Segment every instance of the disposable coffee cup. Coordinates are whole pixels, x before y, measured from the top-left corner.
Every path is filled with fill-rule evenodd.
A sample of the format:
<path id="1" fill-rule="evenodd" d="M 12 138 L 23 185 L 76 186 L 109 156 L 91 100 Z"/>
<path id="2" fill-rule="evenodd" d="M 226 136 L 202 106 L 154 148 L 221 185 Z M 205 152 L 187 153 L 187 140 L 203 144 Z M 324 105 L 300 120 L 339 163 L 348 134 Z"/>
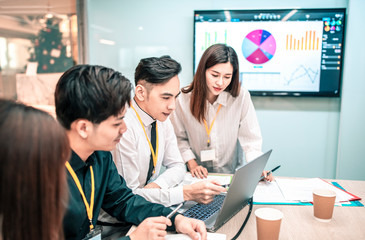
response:
<path id="1" fill-rule="evenodd" d="M 334 206 L 336 197 L 336 193 L 334 191 L 327 189 L 317 189 L 313 190 L 313 204 L 314 216 L 316 220 L 323 222 L 327 222 L 331 221 L 333 214 Z"/>
<path id="2" fill-rule="evenodd" d="M 283 217 L 283 213 L 279 210 L 272 208 L 260 208 L 255 211 L 256 218 L 257 234 L 257 239 L 260 240 L 278 240 L 280 231 L 281 221 Z"/>

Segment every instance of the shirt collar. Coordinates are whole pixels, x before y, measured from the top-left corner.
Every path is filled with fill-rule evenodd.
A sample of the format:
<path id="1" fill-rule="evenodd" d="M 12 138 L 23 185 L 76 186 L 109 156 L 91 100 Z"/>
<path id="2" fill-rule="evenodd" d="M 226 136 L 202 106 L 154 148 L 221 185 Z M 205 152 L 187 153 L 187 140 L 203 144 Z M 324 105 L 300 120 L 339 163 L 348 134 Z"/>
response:
<path id="1" fill-rule="evenodd" d="M 218 96 L 217 100 L 213 103 L 213 106 L 216 105 L 222 104 L 220 105 L 225 106 L 227 105 L 228 98 L 230 95 L 230 93 L 226 91 L 222 91 L 224 92 L 221 92 Z"/>
<path id="2" fill-rule="evenodd" d="M 71 158 L 69 162 L 72 168 L 75 172 L 78 170 L 83 168 L 94 164 L 95 158 L 95 153 L 91 154 L 85 162 L 72 150 Z"/>
<path id="3" fill-rule="evenodd" d="M 145 126 L 145 127 L 150 125 L 154 122 L 156 121 L 156 120 L 152 118 L 152 117 L 139 107 L 137 103 L 136 103 L 134 98 L 133 97 L 132 105 L 137 112 L 140 117 L 142 121 Z"/>

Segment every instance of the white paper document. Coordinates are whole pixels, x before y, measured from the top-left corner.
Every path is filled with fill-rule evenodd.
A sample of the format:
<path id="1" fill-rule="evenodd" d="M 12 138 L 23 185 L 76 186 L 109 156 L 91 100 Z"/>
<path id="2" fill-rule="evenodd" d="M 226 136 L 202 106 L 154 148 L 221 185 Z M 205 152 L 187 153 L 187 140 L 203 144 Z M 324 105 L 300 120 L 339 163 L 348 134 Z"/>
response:
<path id="1" fill-rule="evenodd" d="M 165 237 L 165 240 L 191 240 L 191 239 L 188 235 L 184 234 L 178 234 L 170 232 L 169 231 Z M 208 232 L 207 235 L 207 240 L 226 240 L 226 235 L 224 234 L 216 233 L 212 233 Z M 137 228 L 134 224 L 130 229 L 126 235 L 128 236 Z"/>
<path id="2" fill-rule="evenodd" d="M 313 197 L 312 193 L 314 189 L 322 188 L 332 190 L 336 192 L 336 203 L 349 201 L 353 196 L 342 190 L 323 180 L 319 178 L 315 178 L 299 180 L 285 179 L 279 179 L 279 177 L 276 181 L 285 199 L 291 201 L 296 201 L 294 200 L 305 202 L 313 202 Z"/>
<path id="3" fill-rule="evenodd" d="M 165 240 L 191 240 L 191 239 L 188 235 L 182 234 L 169 234 L 165 236 Z M 226 236 L 225 234 L 213 233 L 208 232 L 207 235 L 207 240 L 226 240 Z"/>
<path id="4" fill-rule="evenodd" d="M 285 199 L 276 181 L 275 180 L 271 182 L 264 181 L 260 181 L 255 190 L 253 197 L 253 201 L 259 203 L 296 203 L 299 201 L 290 201 Z"/>

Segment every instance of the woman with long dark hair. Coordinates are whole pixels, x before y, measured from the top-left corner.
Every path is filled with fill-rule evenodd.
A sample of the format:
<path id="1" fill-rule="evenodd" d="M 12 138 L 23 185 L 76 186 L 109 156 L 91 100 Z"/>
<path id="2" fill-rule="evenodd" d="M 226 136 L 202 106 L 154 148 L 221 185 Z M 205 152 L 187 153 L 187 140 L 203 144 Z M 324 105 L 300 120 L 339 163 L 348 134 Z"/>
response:
<path id="1" fill-rule="evenodd" d="M 2 236 L 4 240 L 38 240 L 63 239 L 63 231 L 62 224 L 67 196 L 67 188 L 65 162 L 70 158 L 70 149 L 67 136 L 63 128 L 49 114 L 29 106 L 9 100 L 0 99 L 0 218 L 2 218 Z"/>
<path id="2" fill-rule="evenodd" d="M 202 56 L 192 83 L 187 87 L 182 89 L 182 93 L 179 97 L 177 101 L 176 109 L 171 118 L 177 138 L 180 151 L 184 160 L 193 176 L 200 178 L 207 177 L 208 172 L 233 173 L 238 166 L 243 164 L 241 154 L 245 153 L 246 161 L 250 161 L 261 154 L 262 140 L 260 129 L 253 104 L 248 90 L 240 86 L 239 75 L 239 65 L 237 55 L 233 48 L 223 44 L 215 44 L 206 49 Z"/>

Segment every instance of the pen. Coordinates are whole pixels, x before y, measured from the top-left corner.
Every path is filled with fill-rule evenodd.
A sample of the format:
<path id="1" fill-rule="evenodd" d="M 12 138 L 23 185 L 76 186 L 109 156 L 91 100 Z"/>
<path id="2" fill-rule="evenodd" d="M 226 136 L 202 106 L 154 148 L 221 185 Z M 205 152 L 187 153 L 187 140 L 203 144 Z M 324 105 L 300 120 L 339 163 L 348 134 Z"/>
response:
<path id="1" fill-rule="evenodd" d="M 177 213 L 177 212 L 183 205 L 183 203 L 180 203 L 172 212 L 167 215 L 168 220 L 169 219 L 176 213 Z"/>
<path id="2" fill-rule="evenodd" d="M 280 165 L 278 165 L 278 166 L 274 168 L 270 171 L 267 173 L 267 176 L 271 174 L 271 173 L 275 171 L 282 166 Z M 264 179 L 266 177 L 262 176 L 261 176 L 259 180 L 260 181 Z"/>

